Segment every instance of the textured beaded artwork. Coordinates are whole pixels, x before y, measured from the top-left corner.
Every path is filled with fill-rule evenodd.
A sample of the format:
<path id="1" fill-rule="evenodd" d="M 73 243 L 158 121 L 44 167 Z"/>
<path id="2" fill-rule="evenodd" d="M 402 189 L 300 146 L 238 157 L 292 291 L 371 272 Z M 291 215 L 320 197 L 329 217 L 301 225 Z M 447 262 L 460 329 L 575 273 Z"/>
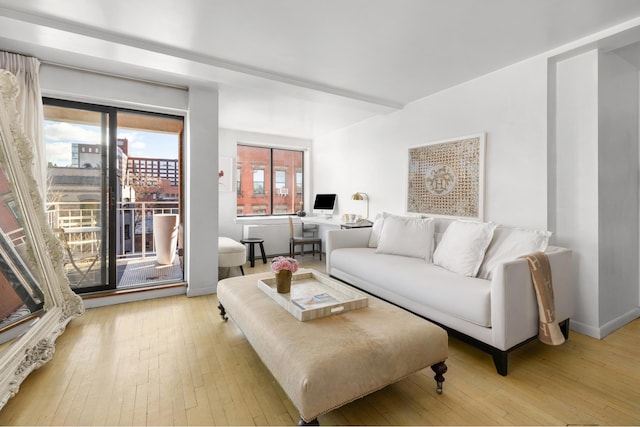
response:
<path id="1" fill-rule="evenodd" d="M 408 180 L 408 201 L 407 212 L 478 219 L 482 219 L 482 214 L 484 143 L 484 135 L 476 135 L 458 139 L 439 142 L 409 149 Z"/>

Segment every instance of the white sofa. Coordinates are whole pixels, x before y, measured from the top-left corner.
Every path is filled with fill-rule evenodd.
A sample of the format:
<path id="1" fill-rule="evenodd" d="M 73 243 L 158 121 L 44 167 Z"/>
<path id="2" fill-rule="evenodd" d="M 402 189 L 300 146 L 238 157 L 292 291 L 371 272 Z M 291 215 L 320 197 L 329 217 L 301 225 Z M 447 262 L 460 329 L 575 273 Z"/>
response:
<path id="1" fill-rule="evenodd" d="M 386 214 L 377 218 L 373 228 L 332 230 L 327 233 L 326 254 L 327 274 L 432 321 L 491 354 L 498 372 L 507 375 L 508 352 L 537 337 L 539 327 L 537 301 L 527 261 L 518 257 L 542 249 L 548 256 L 552 272 L 556 317 L 564 335 L 568 338 L 569 320 L 573 313 L 572 290 L 572 252 L 565 248 L 547 246 L 549 233 L 483 223 L 407 217 Z M 465 272 L 457 263 L 469 261 L 469 253 L 480 259 L 478 264 L 466 262 L 471 269 Z M 476 226 L 484 227 L 481 231 L 463 229 Z M 445 231 L 455 223 L 448 236 Z"/>

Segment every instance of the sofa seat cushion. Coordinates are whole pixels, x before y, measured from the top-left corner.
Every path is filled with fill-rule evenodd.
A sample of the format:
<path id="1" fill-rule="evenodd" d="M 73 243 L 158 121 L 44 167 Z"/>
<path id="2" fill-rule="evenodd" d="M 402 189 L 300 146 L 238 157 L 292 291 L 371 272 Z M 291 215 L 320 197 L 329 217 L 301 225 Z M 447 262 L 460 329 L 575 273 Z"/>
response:
<path id="1" fill-rule="evenodd" d="M 367 282 L 391 291 L 405 298 L 409 298 L 418 303 L 484 327 L 491 327 L 491 308 L 490 303 L 491 281 L 457 274 L 418 258 L 378 253 L 372 248 L 341 248 L 331 252 L 331 268 L 346 272 Z"/>

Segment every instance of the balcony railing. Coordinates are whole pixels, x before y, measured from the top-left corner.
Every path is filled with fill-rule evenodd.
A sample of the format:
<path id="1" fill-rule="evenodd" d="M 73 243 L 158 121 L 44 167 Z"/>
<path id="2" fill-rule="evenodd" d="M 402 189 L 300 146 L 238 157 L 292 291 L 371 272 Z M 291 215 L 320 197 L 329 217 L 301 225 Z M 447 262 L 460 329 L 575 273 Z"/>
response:
<path id="1" fill-rule="evenodd" d="M 99 202 L 80 203 L 76 202 L 54 202 L 47 204 L 47 216 L 48 224 L 55 230 L 61 232 L 71 254 L 98 254 L 101 243 L 102 221 L 103 212 Z M 177 201 L 169 202 L 155 201 L 153 202 L 122 202 L 117 205 L 116 236 L 116 252 L 118 257 L 126 257 L 131 256 L 144 258 L 148 252 L 156 252 L 153 243 L 153 214 L 178 214 L 179 209 Z"/>

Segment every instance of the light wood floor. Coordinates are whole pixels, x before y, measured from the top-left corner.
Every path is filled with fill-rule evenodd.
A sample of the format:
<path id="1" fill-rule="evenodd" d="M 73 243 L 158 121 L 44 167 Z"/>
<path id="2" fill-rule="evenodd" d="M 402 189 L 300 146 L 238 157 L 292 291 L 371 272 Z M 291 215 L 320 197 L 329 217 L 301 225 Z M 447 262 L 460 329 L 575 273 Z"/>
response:
<path id="1" fill-rule="evenodd" d="M 193 298 L 178 296 L 92 309 L 71 323 L 56 344 L 57 349 L 53 360 L 27 378 L 17 396 L 10 400 L 0 414 L 0 425 L 291 425 L 298 421 L 298 413 L 233 322 L 223 323 L 218 315 L 216 295 Z M 638 319 L 604 339 L 597 340 L 575 333 L 561 347 L 550 347 L 534 341 L 511 354 L 509 375 L 505 378 L 496 373 L 490 356 L 455 339 L 450 338 L 450 355 L 443 395 L 436 394 L 431 370 L 427 369 L 321 417 L 319 422 L 326 425 L 640 425 L 640 323 Z M 312 256 L 301 258 L 303 264 L 324 270 L 322 262 L 308 263 Z M 259 261 L 254 269 L 244 266 L 247 274 L 263 270 L 265 266 Z"/>

